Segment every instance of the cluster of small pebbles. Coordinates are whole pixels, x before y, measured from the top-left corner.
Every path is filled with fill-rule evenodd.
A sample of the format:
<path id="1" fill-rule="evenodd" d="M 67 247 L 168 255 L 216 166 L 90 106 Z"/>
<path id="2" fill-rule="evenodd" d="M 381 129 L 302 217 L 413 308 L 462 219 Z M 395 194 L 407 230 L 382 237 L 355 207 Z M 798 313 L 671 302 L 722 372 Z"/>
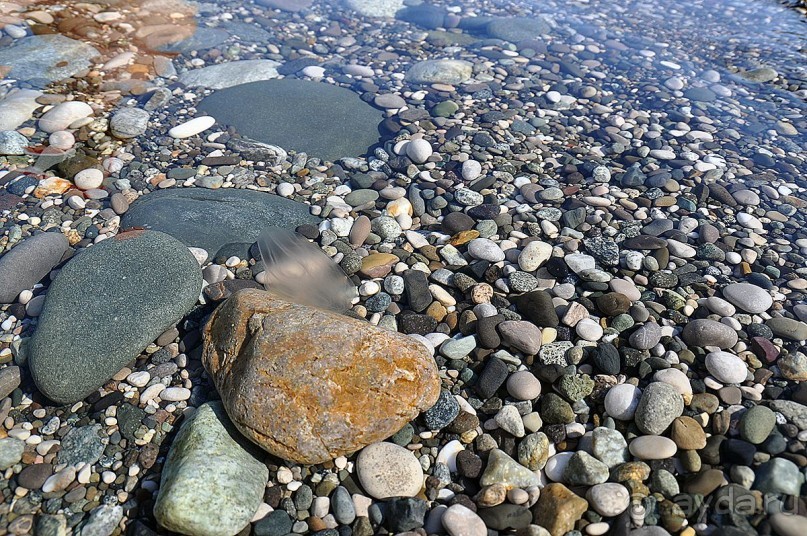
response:
<path id="1" fill-rule="evenodd" d="M 189 535 L 287 535 L 448 534 L 452 536 L 807 534 L 807 264 L 807 128 L 803 55 L 791 41 L 803 30 L 803 12 L 759 0 L 710 2 L 536 3 L 368 1 L 256 0 L 190 6 L 67 2 L 65 8 L 0 2 L 0 74 L 9 63 L 12 83 L 0 85 L 0 477 L 0 534 L 160 535 L 160 518 L 185 517 L 170 529 Z M 176 432 L 221 434 L 219 395 L 202 363 L 202 329 L 215 307 L 240 289 L 261 288 L 273 278 L 254 240 L 268 224 L 295 229 L 339 266 L 356 292 L 347 315 L 414 338 L 433 354 L 442 387 L 436 404 L 386 440 L 316 466 L 230 452 L 259 488 L 254 494 L 213 461 L 197 463 L 183 511 L 154 513 Z M 353 93 L 331 103 L 336 123 L 343 106 L 380 119 L 378 145 L 331 161 L 314 151 L 346 143 L 327 128 L 300 136 L 293 119 L 270 126 L 271 140 L 252 139 L 243 132 L 262 111 L 238 91 L 280 78 L 337 86 Z M 229 95 L 227 124 L 198 109 L 215 95 Z M 233 484 L 233 512 L 210 507 L 217 487 Z M 137 324 L 112 314 L 110 291 Z M 96 348 L 68 363 L 59 348 Z M 103 372 L 113 354 L 127 365 L 113 375 Z M 307 122 L 304 91 L 290 113 Z M 173 237 L 143 240 L 153 228 Z M 46 348 L 54 356 L 47 368 L 39 357 Z"/>

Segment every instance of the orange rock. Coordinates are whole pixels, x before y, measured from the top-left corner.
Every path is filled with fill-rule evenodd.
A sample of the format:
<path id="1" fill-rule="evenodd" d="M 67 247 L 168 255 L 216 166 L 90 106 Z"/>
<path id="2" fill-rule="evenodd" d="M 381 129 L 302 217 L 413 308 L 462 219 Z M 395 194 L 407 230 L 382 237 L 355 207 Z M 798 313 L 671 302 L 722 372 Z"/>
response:
<path id="1" fill-rule="evenodd" d="M 551 483 L 543 488 L 539 499 L 533 508 L 534 522 L 547 529 L 552 536 L 561 536 L 574 529 L 575 524 L 588 509 L 588 502 L 575 494 L 561 483 Z"/>
<path id="2" fill-rule="evenodd" d="M 41 199 L 42 198 L 49 195 L 59 195 L 64 193 L 74 186 L 73 183 L 65 179 L 54 177 L 50 177 L 40 181 L 34 192 L 34 196 Z"/>
<path id="3" fill-rule="evenodd" d="M 426 348 L 413 339 L 398 333 L 380 329 L 365 322 L 327 311 L 285 301 L 268 292 L 247 288 L 235 293 L 214 312 L 204 331 L 203 364 L 213 379 L 230 418 L 244 435 L 273 455 L 300 463 L 319 463 L 354 452 L 367 445 L 387 438 L 436 402 L 440 391 L 440 382 L 434 360 Z"/>
<path id="4" fill-rule="evenodd" d="M 473 230 L 466 231 L 461 231 L 450 238 L 449 243 L 454 246 L 458 246 L 466 244 L 472 240 L 479 237 L 480 235 L 479 231 Z"/>
<path id="5" fill-rule="evenodd" d="M 391 270 L 392 266 L 401 260 L 396 256 L 389 253 L 374 253 L 367 256 L 362 259 L 362 265 L 359 273 L 364 276 L 373 278 L 386 276 Z"/>

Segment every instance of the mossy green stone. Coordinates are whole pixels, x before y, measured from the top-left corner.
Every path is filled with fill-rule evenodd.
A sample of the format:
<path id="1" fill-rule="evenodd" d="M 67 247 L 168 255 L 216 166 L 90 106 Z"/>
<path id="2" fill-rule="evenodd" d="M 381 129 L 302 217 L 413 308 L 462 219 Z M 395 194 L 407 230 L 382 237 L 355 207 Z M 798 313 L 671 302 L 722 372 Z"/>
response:
<path id="1" fill-rule="evenodd" d="M 178 533 L 196 536 L 234 536 L 246 527 L 260 506 L 269 474 L 268 467 L 260 461 L 262 452 L 239 434 L 227 416 L 219 401 L 204 404 L 183 424 L 172 445 L 162 471 L 160 487 L 154 508 L 154 516 L 163 527 Z"/>
<path id="2" fill-rule="evenodd" d="M 447 100 L 440 103 L 435 106 L 432 110 L 432 115 L 439 117 L 451 117 L 455 113 L 456 113 L 459 107 L 454 101 Z"/>
<path id="3" fill-rule="evenodd" d="M 761 444 L 766 440 L 773 430 L 776 424 L 776 417 L 774 412 L 766 406 L 754 406 L 746 411 L 742 417 L 739 424 L 739 432 L 741 437 L 752 444 Z"/>

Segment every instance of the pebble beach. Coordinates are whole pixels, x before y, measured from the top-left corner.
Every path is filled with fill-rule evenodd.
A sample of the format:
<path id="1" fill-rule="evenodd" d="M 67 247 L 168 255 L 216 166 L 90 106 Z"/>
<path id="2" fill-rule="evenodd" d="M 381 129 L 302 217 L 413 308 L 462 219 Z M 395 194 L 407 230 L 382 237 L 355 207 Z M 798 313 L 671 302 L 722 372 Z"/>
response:
<path id="1" fill-rule="evenodd" d="M 518 1 L 422 0 L 78 1 L 0 0 L 0 534 L 55 536 L 287 536 L 417 536 L 805 536 L 807 525 L 807 5 L 796 0 Z"/>

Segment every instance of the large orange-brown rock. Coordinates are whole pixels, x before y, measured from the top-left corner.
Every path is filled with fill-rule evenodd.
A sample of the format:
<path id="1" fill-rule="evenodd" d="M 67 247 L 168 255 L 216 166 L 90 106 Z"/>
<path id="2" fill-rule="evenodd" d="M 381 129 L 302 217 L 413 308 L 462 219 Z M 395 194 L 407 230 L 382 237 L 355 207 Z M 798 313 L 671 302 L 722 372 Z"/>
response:
<path id="1" fill-rule="evenodd" d="M 300 463 L 319 463 L 347 454 L 392 435 L 422 411 L 432 406 L 439 396 L 440 384 L 434 359 L 422 344 L 402 334 L 380 329 L 362 321 L 320 309 L 288 302 L 262 290 L 246 289 L 235 293 L 217 308 L 204 330 L 203 364 L 216 384 L 229 417 L 243 434 L 271 454 Z"/>

